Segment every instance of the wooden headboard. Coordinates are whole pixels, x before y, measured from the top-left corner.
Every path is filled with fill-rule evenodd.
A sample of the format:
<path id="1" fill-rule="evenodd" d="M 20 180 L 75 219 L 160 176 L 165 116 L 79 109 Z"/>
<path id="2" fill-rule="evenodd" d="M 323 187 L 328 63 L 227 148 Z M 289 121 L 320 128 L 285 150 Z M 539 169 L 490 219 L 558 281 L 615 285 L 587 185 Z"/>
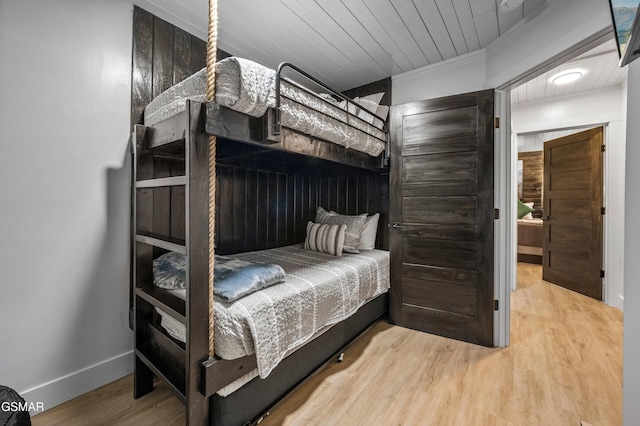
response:
<path id="1" fill-rule="evenodd" d="M 131 126 L 142 123 L 144 108 L 154 97 L 205 67 L 206 63 L 206 42 L 136 6 L 135 5 L 133 20 L 132 82 L 131 105 Z M 231 56 L 218 48 L 218 59 Z"/>
<path id="2" fill-rule="evenodd" d="M 543 151 L 533 151 L 531 152 L 518 152 L 518 160 L 523 160 L 523 168 L 522 172 L 523 184 L 521 201 L 526 203 L 529 202 L 534 202 L 534 209 L 537 211 L 533 213 L 535 217 L 540 217 L 542 213 L 542 195 L 544 168 Z"/>

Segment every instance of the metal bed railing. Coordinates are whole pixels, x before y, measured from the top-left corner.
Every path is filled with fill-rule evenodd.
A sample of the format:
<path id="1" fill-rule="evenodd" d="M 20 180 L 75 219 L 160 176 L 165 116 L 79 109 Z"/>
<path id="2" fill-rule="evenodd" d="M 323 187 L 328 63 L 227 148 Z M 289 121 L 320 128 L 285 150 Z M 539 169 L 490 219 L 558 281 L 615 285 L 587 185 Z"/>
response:
<path id="1" fill-rule="evenodd" d="M 349 111 L 349 103 L 361 109 L 374 118 L 384 124 L 381 130 L 385 133 L 385 144 L 388 144 L 388 139 L 387 124 L 386 120 L 362 106 L 352 99 L 335 90 L 324 83 L 293 64 L 284 62 L 279 65 L 276 73 L 275 88 L 275 117 L 273 127 L 273 131 L 275 135 L 280 135 L 282 126 L 281 119 L 282 114 L 281 109 L 281 99 L 284 97 L 294 102 L 298 102 L 281 93 L 281 86 L 283 80 L 292 85 L 297 87 L 312 96 L 336 108 L 339 108 L 311 90 L 283 76 L 282 74 L 285 68 L 291 69 L 329 92 L 329 94 L 346 102 L 344 111 L 346 114 L 346 124 L 359 131 L 363 130 L 353 126 L 349 122 L 349 117 L 362 122 L 367 125 L 372 125 Z"/>

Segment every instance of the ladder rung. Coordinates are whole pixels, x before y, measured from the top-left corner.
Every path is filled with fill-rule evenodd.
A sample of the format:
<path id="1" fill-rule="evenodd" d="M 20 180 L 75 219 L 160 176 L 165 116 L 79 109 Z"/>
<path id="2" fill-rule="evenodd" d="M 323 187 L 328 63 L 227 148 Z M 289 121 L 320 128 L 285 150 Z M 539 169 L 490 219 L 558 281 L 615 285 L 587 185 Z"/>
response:
<path id="1" fill-rule="evenodd" d="M 168 293 L 164 290 L 153 288 L 150 289 L 136 288 L 136 295 L 143 299 L 149 303 L 165 312 L 180 322 L 184 325 L 186 324 L 185 309 L 184 301 L 179 298 Z"/>
<path id="2" fill-rule="evenodd" d="M 184 382 L 178 377 L 174 377 L 174 375 L 169 373 L 167 374 L 161 370 L 162 361 L 154 359 L 154 353 L 146 347 L 139 348 L 135 348 L 134 354 L 148 367 L 149 367 L 156 376 L 165 382 L 169 386 L 171 390 L 182 403 L 186 405 L 186 398 L 184 390 Z"/>
<path id="3" fill-rule="evenodd" d="M 186 250 L 185 241 L 180 239 L 170 237 L 152 233 L 139 233 L 135 235 L 135 240 L 150 245 L 186 255 Z"/>
<path id="4" fill-rule="evenodd" d="M 185 186 L 187 182 L 186 176 L 177 176 L 173 177 L 169 177 L 136 181 L 136 188 L 152 188 L 156 187 L 179 186 Z"/>

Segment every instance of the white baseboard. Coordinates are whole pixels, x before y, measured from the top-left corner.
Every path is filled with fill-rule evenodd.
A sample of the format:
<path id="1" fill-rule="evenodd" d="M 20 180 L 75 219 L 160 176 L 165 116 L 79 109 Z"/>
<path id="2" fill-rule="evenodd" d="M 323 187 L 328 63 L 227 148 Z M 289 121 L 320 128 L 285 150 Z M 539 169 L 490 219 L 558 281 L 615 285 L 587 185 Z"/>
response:
<path id="1" fill-rule="evenodd" d="M 59 378 L 27 390 L 19 392 L 26 402 L 31 403 L 41 402 L 45 411 L 58 405 L 68 401 L 118 379 L 132 373 L 134 360 L 133 357 L 133 350 L 129 352 L 119 355 Z M 35 415 L 42 411 L 31 412 L 31 415 Z"/>

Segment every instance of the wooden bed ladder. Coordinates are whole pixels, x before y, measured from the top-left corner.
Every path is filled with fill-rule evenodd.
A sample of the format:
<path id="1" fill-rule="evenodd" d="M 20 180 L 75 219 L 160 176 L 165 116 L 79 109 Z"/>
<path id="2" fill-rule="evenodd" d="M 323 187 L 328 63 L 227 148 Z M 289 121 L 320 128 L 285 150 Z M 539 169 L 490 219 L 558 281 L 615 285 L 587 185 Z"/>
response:
<path id="1" fill-rule="evenodd" d="M 162 126 L 150 128 L 140 125 L 135 126 L 132 138 L 134 146 L 134 229 L 133 233 L 134 255 L 134 319 L 135 341 L 134 397 L 138 398 L 153 390 L 154 375 L 165 382 L 186 406 L 188 424 L 206 424 L 208 417 L 208 401 L 201 391 L 202 363 L 209 358 L 208 343 L 209 333 L 208 266 L 208 199 L 208 156 L 209 144 L 207 135 L 202 132 L 202 103 L 188 102 L 186 111 L 171 118 L 166 129 Z M 187 302 L 153 286 L 152 260 L 166 250 L 185 254 L 187 258 Z M 154 324 L 155 308 L 160 309 L 186 326 L 187 334 L 186 345 L 171 339 Z M 174 237 L 183 234 L 183 238 Z"/>
<path id="2" fill-rule="evenodd" d="M 201 425 L 209 423 L 209 403 L 204 394 L 206 386 L 203 362 L 213 360 L 214 350 L 213 321 L 213 277 L 216 181 L 216 137 L 204 134 L 203 109 L 200 103 L 187 101 L 185 111 L 165 121 L 168 125 L 147 129 L 143 126 L 135 126 L 132 139 L 134 147 L 134 222 L 134 316 L 135 346 L 134 397 L 137 398 L 153 390 L 153 375 L 165 381 L 186 407 L 186 419 L 188 425 Z M 186 302 L 155 288 L 153 284 L 153 260 L 159 251 L 174 251 L 186 255 Z M 213 102 L 215 90 L 215 68 L 217 45 L 217 0 L 209 0 L 209 17 L 207 55 L 207 99 Z M 186 344 L 175 341 L 156 328 L 153 321 L 156 307 L 186 325 Z M 162 156 L 173 157 L 177 151 L 180 157 L 168 170 L 156 170 Z M 176 199 L 183 202 L 183 209 L 175 212 Z M 184 239 L 177 239 L 171 235 L 181 234 L 179 225 L 183 226 Z M 178 229 L 172 232 L 172 227 L 179 222 Z M 180 220 L 170 217 L 175 213 Z M 163 221 L 156 215 L 165 215 Z"/>

